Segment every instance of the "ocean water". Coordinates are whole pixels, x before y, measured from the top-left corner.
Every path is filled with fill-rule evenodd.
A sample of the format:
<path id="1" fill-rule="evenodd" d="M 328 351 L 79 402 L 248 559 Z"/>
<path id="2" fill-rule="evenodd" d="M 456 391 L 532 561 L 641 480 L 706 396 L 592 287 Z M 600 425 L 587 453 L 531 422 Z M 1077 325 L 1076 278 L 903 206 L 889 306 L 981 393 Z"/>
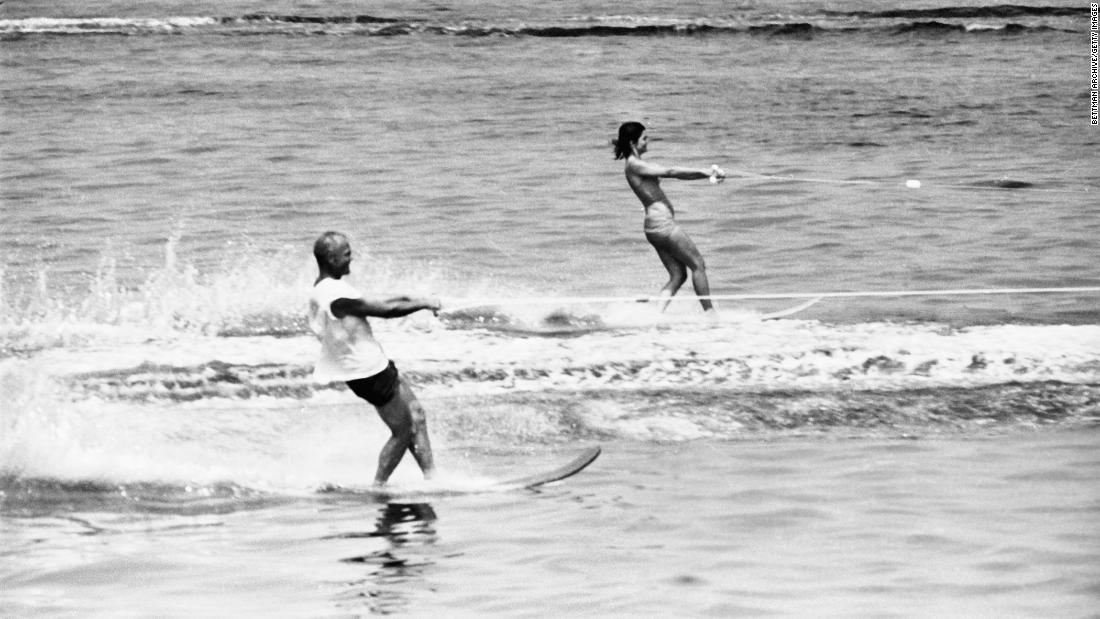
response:
<path id="1" fill-rule="evenodd" d="M 0 612 L 14 616 L 897 616 L 1095 617 L 1100 601 L 1100 310 L 1100 179 L 1095 170 L 1100 134 L 1089 123 L 1089 7 L 1056 1 L 1007 6 L 965 0 L 904 6 L 869 2 L 504 3 L 168 2 L 3 2 L 0 18 Z M 367 486 L 384 433 L 374 413 L 343 388 L 309 380 L 317 345 L 305 323 L 314 238 L 329 228 L 347 232 L 357 253 L 350 279 L 364 290 L 440 295 L 448 312 L 374 323 L 383 344 L 424 401 L 444 485 L 471 493 L 430 496 L 410 460 L 396 472 L 394 498 L 317 493 L 323 485 Z M 649 126 L 652 161 L 727 169 L 725 183 L 665 181 L 679 220 L 703 252 L 721 317 L 707 320 L 686 288 L 666 315 L 633 300 L 655 294 L 665 277 L 608 141 L 631 118 Z M 491 481 L 555 466 L 589 444 L 603 445 L 603 455 L 578 477 L 533 492 L 488 492 Z M 764 319 L 816 294 L 834 293 L 790 317 Z"/>

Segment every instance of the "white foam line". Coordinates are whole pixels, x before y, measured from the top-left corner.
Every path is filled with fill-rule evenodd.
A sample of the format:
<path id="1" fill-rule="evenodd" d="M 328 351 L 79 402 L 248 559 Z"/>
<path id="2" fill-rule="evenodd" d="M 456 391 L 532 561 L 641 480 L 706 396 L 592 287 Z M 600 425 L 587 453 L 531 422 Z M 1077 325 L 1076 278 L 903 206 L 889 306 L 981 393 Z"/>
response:
<path id="1" fill-rule="evenodd" d="M 497 305 L 534 305 L 647 302 L 711 300 L 758 300 L 881 297 L 948 296 L 998 295 L 1021 294 L 1100 293 L 1100 286 L 1092 287 L 1003 288 L 999 289 L 952 289 L 930 290 L 860 291 L 727 294 L 700 296 L 689 295 L 672 297 L 650 296 L 574 296 L 552 297 L 494 297 L 454 299 L 455 307 L 444 307 L 443 312 L 450 313 L 473 308 Z"/>

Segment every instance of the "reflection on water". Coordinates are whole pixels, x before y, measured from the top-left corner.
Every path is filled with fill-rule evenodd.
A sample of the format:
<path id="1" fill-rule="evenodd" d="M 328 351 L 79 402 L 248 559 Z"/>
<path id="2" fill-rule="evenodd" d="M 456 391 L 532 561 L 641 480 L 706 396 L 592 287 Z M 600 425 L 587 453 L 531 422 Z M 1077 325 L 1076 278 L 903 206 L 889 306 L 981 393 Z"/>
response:
<path id="1" fill-rule="evenodd" d="M 403 503 L 391 502 L 382 506 L 372 529 L 367 531 L 355 531 L 329 536 L 323 539 L 363 539 L 367 552 L 341 558 L 340 562 L 363 565 L 366 573 L 364 578 L 347 582 L 345 590 L 338 595 L 337 602 L 339 607 L 345 610 L 387 614 L 406 611 L 416 592 L 430 589 L 426 577 L 427 570 L 434 564 L 433 560 L 421 552 L 424 547 L 433 546 L 438 538 L 434 524 L 438 516 L 429 503 Z"/>

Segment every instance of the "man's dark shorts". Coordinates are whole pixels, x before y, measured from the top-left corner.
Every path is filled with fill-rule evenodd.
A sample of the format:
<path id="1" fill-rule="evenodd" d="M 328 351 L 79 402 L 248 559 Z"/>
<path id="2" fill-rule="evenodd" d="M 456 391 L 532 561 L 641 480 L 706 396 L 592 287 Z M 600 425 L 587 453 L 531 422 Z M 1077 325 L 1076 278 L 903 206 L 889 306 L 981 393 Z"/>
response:
<path id="1" fill-rule="evenodd" d="M 371 377 L 347 381 L 347 385 L 353 393 L 377 407 L 385 405 L 396 396 L 400 383 L 399 375 L 394 363 L 390 361 L 386 369 Z"/>

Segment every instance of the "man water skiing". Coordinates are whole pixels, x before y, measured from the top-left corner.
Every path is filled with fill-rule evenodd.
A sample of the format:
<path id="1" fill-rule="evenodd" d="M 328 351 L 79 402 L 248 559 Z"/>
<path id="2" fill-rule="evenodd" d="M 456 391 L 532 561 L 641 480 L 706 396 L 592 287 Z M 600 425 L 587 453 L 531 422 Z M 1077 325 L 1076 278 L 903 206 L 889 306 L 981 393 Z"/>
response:
<path id="1" fill-rule="evenodd" d="M 398 296 L 386 298 L 365 296 L 342 278 L 349 274 L 352 254 L 348 239 L 342 234 L 330 231 L 321 235 L 313 245 L 319 273 L 310 298 L 310 326 L 321 342 L 321 356 L 315 367 L 314 379 L 324 383 L 343 381 L 357 395 L 372 404 L 392 434 L 381 450 L 374 482 L 376 486 L 384 485 L 408 449 L 428 480 L 434 473 L 434 462 L 423 408 L 373 335 L 368 317 L 397 318 L 422 310 L 437 311 L 442 307 L 438 299 Z"/>

